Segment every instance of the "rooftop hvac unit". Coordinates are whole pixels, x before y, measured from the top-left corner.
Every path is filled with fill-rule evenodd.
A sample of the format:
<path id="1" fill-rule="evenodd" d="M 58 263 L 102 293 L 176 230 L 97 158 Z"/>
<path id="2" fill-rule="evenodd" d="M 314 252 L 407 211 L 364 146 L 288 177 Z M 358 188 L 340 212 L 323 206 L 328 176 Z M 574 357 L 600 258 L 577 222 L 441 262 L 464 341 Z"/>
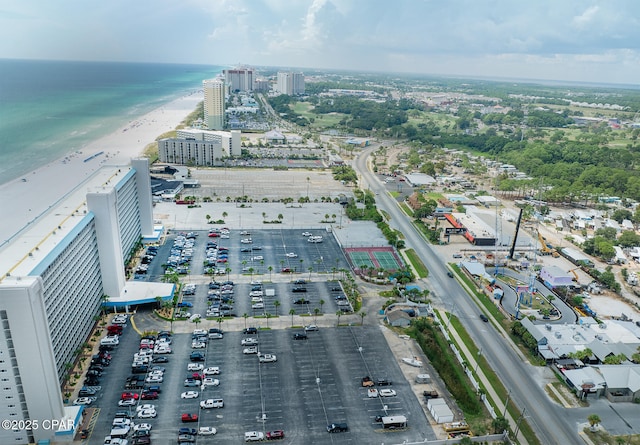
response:
<path id="1" fill-rule="evenodd" d="M 562 334 L 560 332 L 556 331 L 554 334 L 557 339 L 558 337 L 558 339 L 562 337 Z"/>

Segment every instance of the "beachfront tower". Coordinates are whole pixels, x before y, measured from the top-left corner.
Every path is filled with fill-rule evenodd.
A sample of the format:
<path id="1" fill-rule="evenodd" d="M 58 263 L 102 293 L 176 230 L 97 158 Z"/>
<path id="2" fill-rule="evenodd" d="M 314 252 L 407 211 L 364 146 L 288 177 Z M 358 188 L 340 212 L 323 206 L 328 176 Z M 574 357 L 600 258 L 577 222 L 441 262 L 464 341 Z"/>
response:
<path id="1" fill-rule="evenodd" d="M 210 130 L 222 130 L 224 126 L 225 102 L 225 83 L 220 79 L 209 79 L 203 81 L 204 101 L 204 115 L 205 123 Z"/>
<path id="2" fill-rule="evenodd" d="M 292 95 L 301 95 L 305 93 L 305 78 L 303 73 L 297 72 L 277 72 L 277 81 L 276 88 L 277 92 L 281 94 Z"/>

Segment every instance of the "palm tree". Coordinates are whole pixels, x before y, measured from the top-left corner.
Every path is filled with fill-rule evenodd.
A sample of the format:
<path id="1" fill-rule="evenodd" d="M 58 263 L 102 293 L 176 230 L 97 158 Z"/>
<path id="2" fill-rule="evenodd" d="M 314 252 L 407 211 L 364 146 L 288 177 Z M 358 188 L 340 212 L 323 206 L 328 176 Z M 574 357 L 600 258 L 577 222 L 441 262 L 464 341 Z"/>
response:
<path id="1" fill-rule="evenodd" d="M 587 417 L 587 419 L 590 425 L 590 429 L 593 433 L 597 430 L 597 426 L 600 424 L 601 420 L 598 414 L 592 414 Z"/>
<path id="2" fill-rule="evenodd" d="M 321 313 L 322 311 L 323 306 L 326 302 L 323 299 L 320 299 L 319 302 Z"/>
<path id="3" fill-rule="evenodd" d="M 249 270 L 251 281 L 253 281 L 253 280 L 252 277 L 253 279 L 254 268 L 252 267 L 250 267 Z"/>
<path id="4" fill-rule="evenodd" d="M 221 325 L 224 321 L 224 318 L 223 317 L 219 317 L 215 320 L 218 322 L 218 329 L 222 330 L 221 329 Z"/>
<path id="5" fill-rule="evenodd" d="M 293 317 L 295 314 L 295 309 L 291 308 L 293 309 L 290 309 L 289 314 L 291 317 L 291 327 L 293 327 Z"/>
<path id="6" fill-rule="evenodd" d="M 162 298 L 161 296 L 157 296 L 156 295 L 155 300 L 158 306 L 158 310 L 159 309 L 162 307 Z"/>
<path id="7" fill-rule="evenodd" d="M 284 217 L 283 218 L 283 214 L 278 214 L 277 218 L 280 222 L 282 221 Z"/>
<path id="8" fill-rule="evenodd" d="M 269 326 L 269 320 L 272 316 L 269 312 L 265 313 L 265 317 L 267 321 L 266 324 L 267 329 Z"/>
<path id="9" fill-rule="evenodd" d="M 309 268 L 308 266 L 309 276 L 309 282 L 311 279 L 311 274 L 313 270 L 313 268 L 311 265 Z"/>
<path id="10" fill-rule="evenodd" d="M 361 318 L 361 327 L 363 324 L 364 318 L 365 318 L 367 314 L 365 312 L 361 311 L 359 314 Z"/>
<path id="11" fill-rule="evenodd" d="M 281 304 L 278 300 L 275 300 L 273 304 L 274 304 L 275 308 L 275 315 L 277 318 L 278 314 L 278 309 Z"/>
<path id="12" fill-rule="evenodd" d="M 229 215 L 228 214 L 225 210 L 225 212 L 222 212 L 222 217 L 225 218 Z"/>
<path id="13" fill-rule="evenodd" d="M 342 312 L 343 311 L 339 310 L 336 312 L 337 320 L 337 326 L 341 325 L 340 324 L 340 318 L 342 314 Z"/>
<path id="14" fill-rule="evenodd" d="M 201 322 L 201 319 L 198 317 L 199 318 L 195 318 L 193 321 L 195 324 L 197 329 L 198 324 Z"/>
<path id="15" fill-rule="evenodd" d="M 317 317 L 320 312 L 320 309 L 316 307 L 315 309 L 314 307 L 314 323 L 317 323 Z"/>
<path id="16" fill-rule="evenodd" d="M 247 318 L 250 316 L 246 313 L 245 312 L 242 316 L 244 319 L 244 326 L 246 330 L 247 327 Z"/>
<path id="17" fill-rule="evenodd" d="M 226 267 L 225 270 L 225 271 L 227 275 L 227 281 L 229 281 L 229 275 L 232 270 L 230 267 Z"/>
<path id="18" fill-rule="evenodd" d="M 336 267 L 332 267 L 331 272 L 332 270 L 332 282 L 335 278 L 335 273 L 337 272 L 337 268 Z"/>
<path id="19" fill-rule="evenodd" d="M 272 274 L 273 268 L 272 266 L 268 266 L 269 276 L 269 281 L 272 281 Z"/>

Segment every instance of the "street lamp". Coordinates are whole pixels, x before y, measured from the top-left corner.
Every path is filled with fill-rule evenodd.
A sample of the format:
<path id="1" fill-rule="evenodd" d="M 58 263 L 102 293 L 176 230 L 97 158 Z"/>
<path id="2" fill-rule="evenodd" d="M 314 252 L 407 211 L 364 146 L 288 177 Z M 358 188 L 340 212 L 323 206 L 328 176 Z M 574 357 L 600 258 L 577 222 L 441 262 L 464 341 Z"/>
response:
<path id="1" fill-rule="evenodd" d="M 524 412 L 525 414 L 526 408 L 523 408 L 523 410 L 516 424 L 516 428 L 514 432 L 514 438 L 518 439 L 517 438 L 517 437 L 520 427 L 521 422 L 525 417 Z"/>
<path id="2" fill-rule="evenodd" d="M 511 390 L 509 390 L 507 398 L 505 403 L 504 410 L 502 417 L 505 417 L 506 415 L 508 403 L 509 403 Z"/>
<path id="3" fill-rule="evenodd" d="M 480 348 L 480 349 L 477 353 L 476 366 L 474 372 L 477 376 L 477 371 L 479 364 L 479 358 L 481 357 L 482 353 L 482 348 Z"/>

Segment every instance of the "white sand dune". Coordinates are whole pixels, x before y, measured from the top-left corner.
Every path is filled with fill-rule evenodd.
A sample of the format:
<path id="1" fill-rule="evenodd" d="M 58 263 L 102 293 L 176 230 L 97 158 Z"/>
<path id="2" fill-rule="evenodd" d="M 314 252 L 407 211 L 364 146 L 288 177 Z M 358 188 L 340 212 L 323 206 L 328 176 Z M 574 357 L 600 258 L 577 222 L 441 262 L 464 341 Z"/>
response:
<path id="1" fill-rule="evenodd" d="M 104 165 L 127 165 L 131 159 L 141 155 L 146 145 L 154 141 L 160 134 L 174 129 L 187 115 L 193 111 L 202 98 L 201 94 L 195 93 L 181 97 L 132 121 L 125 126 L 106 136 L 91 143 L 79 150 L 21 177 L 0 186 L 0 207 L 2 214 L 0 221 L 0 243 L 5 242 L 28 223 L 44 212 L 71 191 L 82 186 L 83 181 Z"/>

